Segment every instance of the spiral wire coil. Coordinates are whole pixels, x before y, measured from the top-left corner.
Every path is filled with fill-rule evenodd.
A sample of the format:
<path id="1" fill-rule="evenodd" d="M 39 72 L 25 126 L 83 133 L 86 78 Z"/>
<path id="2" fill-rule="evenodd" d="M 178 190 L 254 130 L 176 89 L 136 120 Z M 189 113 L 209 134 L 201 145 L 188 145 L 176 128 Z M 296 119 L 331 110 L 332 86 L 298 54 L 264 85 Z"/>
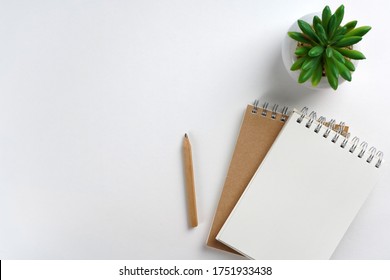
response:
<path id="1" fill-rule="evenodd" d="M 343 132 L 345 127 L 345 122 L 339 122 L 339 127 L 335 130 L 336 125 L 336 121 L 333 119 L 331 119 L 327 126 L 326 130 L 323 135 L 324 138 L 328 138 L 329 135 L 332 130 L 336 133 L 331 140 L 332 143 L 336 143 L 341 135 L 344 139 L 340 145 L 341 148 L 345 148 L 350 141 L 351 145 L 349 149 L 349 153 L 354 153 L 358 148 L 359 152 L 357 156 L 362 159 L 366 152 L 368 147 L 368 143 L 364 141 L 359 144 L 360 140 L 357 136 L 353 137 L 351 141 L 349 132 L 344 137 Z M 297 120 L 298 123 L 302 123 L 304 119 L 308 118 L 307 122 L 304 122 L 306 128 L 310 128 L 316 119 L 316 112 L 312 111 L 307 117 L 308 112 L 308 108 L 304 107 L 301 111 L 298 119 Z M 383 152 L 379 151 L 377 152 L 376 148 L 373 145 L 368 151 L 369 154 L 366 160 L 367 163 L 371 163 L 374 157 L 377 157 L 377 161 L 374 166 L 378 168 L 381 166 L 383 159 Z M 322 116 L 317 120 L 318 124 L 315 128 L 314 132 L 318 133 L 325 124 L 326 118 Z"/>
<path id="2" fill-rule="evenodd" d="M 280 121 L 285 122 L 288 116 L 288 107 L 286 106 L 283 107 L 280 111 L 278 110 L 279 106 L 278 104 L 274 104 L 271 110 L 267 108 L 271 105 L 267 102 L 265 102 L 261 107 L 261 109 L 259 106 L 259 100 L 256 99 L 253 103 L 252 113 L 255 114 L 257 114 L 259 110 L 260 109 L 261 111 L 261 116 L 266 117 L 267 117 L 269 112 L 271 113 L 270 118 L 274 120 L 278 119 L 277 118 L 278 113 L 279 114 L 281 115 L 280 120 Z"/>
<path id="3" fill-rule="evenodd" d="M 296 121 L 301 124 L 305 118 L 309 119 L 304 124 L 306 128 L 311 128 L 315 120 L 319 123 L 314 128 L 314 133 L 319 133 L 323 126 L 327 127 L 322 137 L 327 138 L 333 130 L 335 133 L 331 140 L 332 143 L 337 143 L 341 135 L 343 139 L 340 145 L 341 148 L 345 149 L 348 143 L 352 143 L 348 151 L 353 154 L 357 148 L 359 150 L 358 157 L 363 158 L 366 153 L 368 147 L 368 143 L 364 141 L 359 144 L 360 140 L 359 138 L 355 136 L 350 141 L 350 133 L 344 133 L 345 126 L 345 122 L 340 122 L 336 131 L 336 121 L 332 118 L 327 124 L 325 116 L 320 116 L 317 120 L 317 115 L 315 111 L 311 111 L 308 115 L 309 109 L 305 106 L 300 112 L 300 116 Z M 267 117 L 269 111 L 271 113 L 270 118 L 276 120 L 278 113 L 281 114 L 280 121 L 285 122 L 288 116 L 288 107 L 284 107 L 278 112 L 279 105 L 274 104 L 271 111 L 268 108 L 270 103 L 266 102 L 261 106 L 261 116 Z M 384 155 L 382 151 L 379 151 L 373 146 L 368 149 L 368 156 L 366 160 L 367 163 L 371 163 L 376 156 L 377 160 L 375 164 L 378 169 L 382 163 Z M 253 104 L 252 114 L 257 114 L 259 110 L 259 100 L 255 100 Z"/>

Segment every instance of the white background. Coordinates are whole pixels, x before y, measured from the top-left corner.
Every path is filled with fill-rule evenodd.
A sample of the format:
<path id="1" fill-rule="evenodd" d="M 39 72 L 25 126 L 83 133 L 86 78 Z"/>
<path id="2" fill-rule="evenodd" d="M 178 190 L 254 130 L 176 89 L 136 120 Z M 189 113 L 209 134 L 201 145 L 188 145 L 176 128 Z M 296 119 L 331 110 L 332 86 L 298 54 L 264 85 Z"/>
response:
<path id="1" fill-rule="evenodd" d="M 387 23 L 390 6 L 388 1 L 372 1 L 365 3 L 353 1 L 200 1 L 50 0 L 42 1 L 0 0 L 0 259 L 238 259 L 235 255 L 208 248 L 205 243 L 224 181 L 245 107 L 255 99 L 298 108 L 307 106 L 320 114 L 347 122 L 351 127 L 351 131 L 390 156 L 389 128 L 387 114 L 390 107 L 388 66 L 390 61 L 386 46 L 390 43 Z M 297 18 L 309 13 L 319 11 L 328 3 L 333 12 L 341 3 L 345 3 L 345 21 L 357 19 L 359 25 L 369 25 L 374 28 L 364 37 L 360 47 L 368 59 L 360 62 L 351 83 L 344 83 L 338 90 L 312 91 L 301 86 L 291 79 L 282 64 L 281 47 L 286 31 Z M 390 259 L 390 173 L 386 172 L 333 255 L 334 259 Z M 186 131 L 192 142 L 200 225 L 194 229 L 188 228 L 182 155 L 182 139 Z"/>

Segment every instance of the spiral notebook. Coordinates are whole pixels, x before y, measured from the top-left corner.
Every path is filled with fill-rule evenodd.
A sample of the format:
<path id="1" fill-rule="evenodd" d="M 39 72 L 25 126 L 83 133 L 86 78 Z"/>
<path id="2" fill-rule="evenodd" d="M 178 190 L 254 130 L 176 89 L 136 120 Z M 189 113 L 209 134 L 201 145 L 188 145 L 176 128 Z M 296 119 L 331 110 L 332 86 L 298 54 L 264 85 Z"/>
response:
<path id="1" fill-rule="evenodd" d="M 287 107 L 283 107 L 280 113 L 277 110 L 278 106 L 274 105 L 272 111 L 268 109 L 268 103 L 264 103 L 263 108 L 258 108 L 258 101 L 256 100 L 253 106 L 249 104 L 246 109 L 237 140 L 224 185 L 207 241 L 208 246 L 234 253 L 238 253 L 236 251 L 216 240 L 216 236 L 245 189 L 255 172 L 283 126 L 287 118 Z"/>
<path id="2" fill-rule="evenodd" d="M 359 138 L 355 137 L 351 139 L 332 129 L 334 121 L 327 127 L 323 125 L 325 117 L 317 119 L 314 111 L 307 117 L 307 107 L 300 112 L 294 109 L 266 156 L 218 234 L 216 238 L 233 249 L 252 259 L 329 259 L 354 218 L 376 183 L 383 167 L 382 160 L 384 154 L 373 147 L 369 149 L 366 142 L 359 143 Z"/>
<path id="3" fill-rule="evenodd" d="M 233 155 L 229 167 L 221 195 L 214 217 L 207 241 L 208 246 L 237 254 L 237 252 L 215 239 L 217 235 L 237 202 L 273 143 L 288 118 L 288 108 L 285 106 L 278 110 L 279 106 L 276 104 L 272 106 L 272 109 L 268 109 L 269 103 L 265 102 L 262 107 L 258 107 L 259 102 L 257 99 L 253 105 L 248 105 L 246 109 L 236 143 Z M 342 125 L 341 128 L 345 134 L 349 131 L 347 126 Z M 335 125 L 335 129 L 340 129 L 339 125 Z"/>

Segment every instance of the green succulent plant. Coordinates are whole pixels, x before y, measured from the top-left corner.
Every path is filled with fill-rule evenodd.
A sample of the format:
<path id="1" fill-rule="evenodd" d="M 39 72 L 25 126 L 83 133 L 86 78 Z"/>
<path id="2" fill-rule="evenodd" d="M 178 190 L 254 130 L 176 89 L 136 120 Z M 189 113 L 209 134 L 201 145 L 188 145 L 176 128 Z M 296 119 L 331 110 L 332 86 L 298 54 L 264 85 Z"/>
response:
<path id="1" fill-rule="evenodd" d="M 366 58 L 361 52 L 354 50 L 352 46 L 362 40 L 362 37 L 372 28 L 369 26 L 356 27 L 357 21 L 351 21 L 342 26 L 341 23 L 344 16 L 344 6 L 342 5 L 332 14 L 328 5 L 323 9 L 321 18 L 317 16 L 313 17 L 312 24 L 302 20 L 298 20 L 298 25 L 302 32 L 288 32 L 288 36 L 297 41 L 297 47 L 295 51 L 297 59 L 290 68 L 293 71 L 300 70 L 300 74 L 298 80 L 299 83 L 303 83 L 311 79 L 312 86 L 317 86 L 323 76 L 326 76 L 329 84 L 335 90 L 338 88 L 339 76 L 348 81 L 352 80 L 351 73 L 356 70 L 350 59 L 359 60 Z"/>

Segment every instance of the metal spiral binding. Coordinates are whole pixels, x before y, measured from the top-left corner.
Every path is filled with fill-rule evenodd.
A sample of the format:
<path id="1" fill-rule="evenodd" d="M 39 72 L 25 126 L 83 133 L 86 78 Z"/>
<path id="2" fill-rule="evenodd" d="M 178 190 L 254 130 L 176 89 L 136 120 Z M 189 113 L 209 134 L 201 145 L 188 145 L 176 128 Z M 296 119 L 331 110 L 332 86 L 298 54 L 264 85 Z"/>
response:
<path id="1" fill-rule="evenodd" d="M 334 118 L 333 120 L 332 118 L 331 121 L 330 121 L 327 129 L 323 135 L 324 138 L 327 138 L 332 130 L 334 130 L 335 122 Z"/>
<path id="2" fill-rule="evenodd" d="M 370 163 L 374 157 L 374 156 L 376 152 L 376 148 L 372 146 L 369 150 L 370 154 L 366 161 L 366 162 Z"/>
<path id="3" fill-rule="evenodd" d="M 368 144 L 367 142 L 362 142 L 360 145 L 361 149 L 360 153 L 358 155 L 359 158 L 362 158 L 367 148 Z"/>
<path id="4" fill-rule="evenodd" d="M 382 162 L 383 158 L 383 152 L 379 151 L 378 151 L 376 155 L 378 158 L 378 160 L 375 166 L 375 167 L 379 168 Z"/>
<path id="5" fill-rule="evenodd" d="M 315 129 L 314 132 L 318 133 L 322 127 L 325 123 L 326 122 L 326 118 L 322 116 L 318 119 L 318 121 L 319 123 Z"/>
<path id="6" fill-rule="evenodd" d="M 288 107 L 286 106 L 284 106 L 281 112 L 282 115 L 281 120 L 283 122 L 287 121 L 286 120 L 288 111 Z"/>
<path id="7" fill-rule="evenodd" d="M 280 121 L 285 122 L 288 116 L 288 107 L 286 106 L 284 106 L 280 112 L 281 116 Z M 278 112 L 278 108 L 279 106 L 278 104 L 274 104 L 271 113 L 271 119 L 272 119 L 276 120 Z M 269 104 L 268 102 L 265 102 L 262 107 L 261 115 L 264 117 L 267 117 Z M 256 99 L 253 103 L 252 114 L 257 114 L 259 109 L 259 100 Z"/>
<path id="8" fill-rule="evenodd" d="M 359 141 L 359 138 L 358 137 L 354 137 L 352 140 L 352 144 L 353 143 L 350 149 L 349 148 L 349 152 L 353 153 L 358 145 Z"/>
<path id="9" fill-rule="evenodd" d="M 259 100 L 256 99 L 253 104 L 254 108 L 252 109 L 252 113 L 255 114 L 257 113 L 258 108 Z"/>
<path id="10" fill-rule="evenodd" d="M 309 114 L 309 119 L 305 126 L 307 127 L 305 128 L 310 128 L 310 127 L 315 119 L 316 119 L 316 113 L 317 112 L 313 111 Z"/>
<path id="11" fill-rule="evenodd" d="M 342 135 L 345 125 L 345 123 L 344 122 L 340 122 L 338 130 L 337 130 L 335 135 L 332 139 L 331 141 L 335 144 L 338 139 L 340 135 Z"/>
<path id="12" fill-rule="evenodd" d="M 367 150 L 368 143 L 364 141 L 359 144 L 360 141 L 358 137 L 353 137 L 351 141 L 352 146 L 348 149 L 350 153 L 354 153 L 358 146 L 360 150 L 358 154 L 358 158 L 362 158 L 365 154 Z M 340 136 L 340 135 L 345 137 L 340 145 L 340 147 L 344 149 L 347 145 L 349 141 L 350 133 L 348 133 L 344 136 L 343 133 L 345 126 L 345 122 L 340 122 L 339 126 L 334 137 L 331 140 L 331 142 L 336 143 Z M 369 154 L 366 160 L 367 163 L 371 163 L 375 156 L 377 158 L 377 162 L 375 163 L 375 167 L 378 168 L 381 166 L 383 159 L 384 154 L 380 151 L 377 152 L 376 148 L 372 146 L 369 150 L 368 149 Z M 327 138 L 332 130 L 334 130 L 335 125 L 335 121 L 333 118 L 329 123 L 327 128 L 322 137 Z M 314 130 L 314 132 L 318 133 L 326 121 L 325 117 L 321 116 L 317 121 L 318 123 Z M 316 112 L 312 111 L 308 117 L 309 119 L 305 125 L 309 129 L 316 118 Z M 301 111 L 298 119 L 297 120 L 298 123 L 301 123 L 306 116 L 308 112 L 308 108 L 304 107 Z"/>
<path id="13" fill-rule="evenodd" d="M 276 103 L 273 107 L 271 117 L 273 119 L 277 118 L 276 117 L 278 105 Z"/>
<path id="14" fill-rule="evenodd" d="M 269 103 L 267 102 L 266 101 L 263 105 L 263 110 L 261 114 L 263 115 L 261 116 L 266 116 L 267 114 L 267 110 Z"/>
<path id="15" fill-rule="evenodd" d="M 300 124 L 305 117 L 307 115 L 308 109 L 309 108 L 305 107 L 301 110 L 301 115 L 297 120 L 298 124 L 299 122 Z"/>
<path id="16" fill-rule="evenodd" d="M 345 148 L 345 147 L 349 140 L 350 134 L 351 133 L 347 133 L 347 135 L 346 135 L 344 140 L 343 141 L 340 146 L 341 148 Z"/>

